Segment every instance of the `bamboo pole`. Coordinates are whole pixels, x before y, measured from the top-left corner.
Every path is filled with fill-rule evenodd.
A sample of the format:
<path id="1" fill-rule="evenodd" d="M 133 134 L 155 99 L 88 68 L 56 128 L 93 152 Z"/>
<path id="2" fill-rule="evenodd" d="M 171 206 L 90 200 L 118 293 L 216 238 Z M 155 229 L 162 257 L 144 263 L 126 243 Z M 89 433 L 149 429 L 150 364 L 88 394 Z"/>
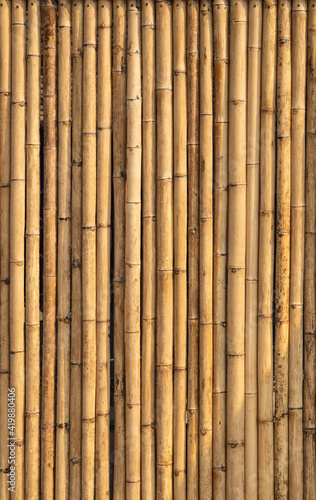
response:
<path id="1" fill-rule="evenodd" d="M 34 500 L 40 498 L 40 357 L 40 319 L 39 315 L 40 255 L 40 78 L 41 56 L 40 11 L 40 1 L 28 2 L 27 87 L 27 138 L 26 146 L 27 172 L 26 229 L 26 323 L 25 327 L 26 343 L 26 376 L 25 435 L 26 439 L 25 452 L 25 498 Z"/>
<path id="2" fill-rule="evenodd" d="M 143 91 L 143 116 L 142 120 L 143 133 L 142 137 L 143 147 L 142 202 L 142 220 L 143 242 L 142 252 L 143 258 L 142 305 L 142 378 L 141 382 L 142 394 L 142 459 L 141 463 L 142 469 L 142 497 L 151 500 L 155 499 L 155 368 L 155 346 L 156 340 L 155 336 L 156 322 L 156 114 L 155 71 L 155 0 L 142 0 L 142 69 Z"/>
<path id="3" fill-rule="evenodd" d="M 305 107 L 306 95 L 307 0 L 296 4 L 292 10 L 292 100 L 292 160 L 291 173 L 292 177 L 291 192 L 291 220 L 290 303 L 289 376 L 289 499 L 303 499 L 303 290 L 304 268 L 305 192 L 305 125 L 306 111 Z"/>
<path id="4" fill-rule="evenodd" d="M 83 75 L 83 116 L 82 137 L 83 157 L 82 188 L 82 317 L 83 324 L 82 371 L 82 495 L 83 500 L 94 499 L 95 447 L 95 430 L 96 372 L 96 48 L 97 6 L 96 0 L 85 0 L 84 4 Z"/>
<path id="5" fill-rule="evenodd" d="M 110 498 L 110 411 L 110 245 L 111 223 L 111 77 L 111 41 L 112 1 L 98 0 L 98 77 L 97 100 L 98 104 L 97 125 L 97 351 L 96 425 L 96 500 Z"/>
<path id="6" fill-rule="evenodd" d="M 261 48 L 262 26 L 262 1 L 252 0 L 249 3 L 248 61 L 247 149 L 247 210 L 246 275 L 246 309 L 245 352 L 245 485 L 246 499 L 251 500 L 258 497 L 257 468 L 258 445 L 257 440 L 258 429 L 257 422 L 258 389 L 257 384 L 257 305 L 258 283 L 258 244 L 259 222 L 259 183 L 260 135 L 260 108 L 261 74 Z"/>
<path id="7" fill-rule="evenodd" d="M 71 349 L 70 372 L 70 459 L 69 486 L 69 494 L 70 500 L 76 500 L 81 497 L 81 442 L 82 384 L 82 285 L 82 228 L 82 96 L 82 58 L 83 36 L 83 3 L 73 0 L 72 5 L 72 134 L 72 222 L 72 264 L 71 287 Z"/>
<path id="8" fill-rule="evenodd" d="M 315 237 L 316 229 L 316 214 L 315 203 L 316 183 L 315 169 L 316 137 L 315 133 L 316 127 L 315 98 L 316 52 L 316 10 L 314 2 L 308 1 L 308 40 L 307 63 L 307 104 L 306 141 L 306 175 L 305 179 L 306 185 L 305 244 L 304 298 L 304 339 L 305 343 L 304 358 L 304 498 L 315 498 L 316 494 L 315 463 L 316 465 L 315 446 L 316 408 L 315 402 L 316 394 L 316 383 L 315 379 L 316 363 L 315 341 L 316 307 L 315 299 L 316 295 L 315 269 L 316 261 L 315 249 L 316 245 Z"/>
<path id="9" fill-rule="evenodd" d="M 259 220 L 259 255 L 258 278 L 258 490 L 259 500 L 274 499 L 273 448 L 273 309 L 274 257 L 275 178 L 275 118 L 276 96 L 276 50 L 277 14 L 277 0 L 271 0 L 263 4 L 262 68 L 261 89 L 260 168 L 260 197 Z"/>
<path id="10" fill-rule="evenodd" d="M 220 500 L 226 500 L 226 284 L 227 242 L 228 162 L 228 73 L 229 69 L 228 28 L 229 4 L 228 0 L 216 0 L 213 4 L 214 34 L 214 93 L 215 97 L 214 110 L 214 139 L 215 161 L 214 196 L 214 288 L 213 311 L 214 359 L 213 402 L 213 497 Z"/>
<path id="11" fill-rule="evenodd" d="M 173 141 L 172 70 L 172 6 L 170 2 L 158 1 L 156 5 L 156 57 L 157 123 L 157 354 L 156 358 L 157 370 L 156 410 L 157 434 L 157 479 L 156 496 L 162 500 L 171 500 L 173 495 L 172 480 L 173 456 L 172 452 L 173 448 Z"/>
<path id="12" fill-rule="evenodd" d="M 8 488 L 7 480 L 8 466 L 8 449 L 7 445 L 8 429 L 8 397 L 10 360 L 9 309 L 10 258 L 9 254 L 10 248 L 9 244 L 10 240 L 10 152 L 11 104 L 11 1 L 3 1 L 0 7 L 0 130 L 0 250 L 1 257 L 0 264 L 0 381 L 0 497 L 4 500 L 8 500 L 10 494 Z"/>

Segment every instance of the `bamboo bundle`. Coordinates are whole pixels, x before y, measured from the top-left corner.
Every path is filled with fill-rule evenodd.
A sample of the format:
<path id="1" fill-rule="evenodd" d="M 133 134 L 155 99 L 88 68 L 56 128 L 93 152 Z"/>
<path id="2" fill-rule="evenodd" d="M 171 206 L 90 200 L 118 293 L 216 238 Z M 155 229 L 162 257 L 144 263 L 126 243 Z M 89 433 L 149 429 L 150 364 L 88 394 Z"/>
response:
<path id="1" fill-rule="evenodd" d="M 316 142 L 315 84 L 316 64 L 316 10 L 314 2 L 308 1 L 308 40 L 307 63 L 307 104 L 306 141 L 306 175 L 305 180 L 306 186 L 305 243 L 304 299 L 304 339 L 305 343 L 304 362 L 304 498 L 316 498 L 316 493 L 315 464 L 316 466 L 315 445 L 316 409 L 315 401 L 316 395 L 316 383 L 315 379 L 316 363 L 315 341 L 316 307 L 316 283 L 315 279 L 316 253 L 316 209 L 315 205 L 316 181 L 315 166 Z"/>
<path id="2" fill-rule="evenodd" d="M 157 479 L 156 496 L 162 500 L 171 500 L 173 493 L 172 482 L 173 456 L 172 452 L 173 448 L 173 142 L 172 71 L 172 6 L 170 2 L 158 1 L 156 5 L 156 56 L 157 124 L 157 300 L 157 353 L 156 357 L 157 373 L 156 407 L 157 437 Z"/>
<path id="3" fill-rule="evenodd" d="M 260 129 L 260 102 L 261 68 L 262 7 L 262 1 L 252 0 L 249 3 L 248 61 L 248 87 L 247 110 L 247 230 L 246 239 L 246 298 L 245 363 L 245 485 L 246 500 L 251 500 L 258 497 L 257 470 L 257 457 L 258 453 L 257 438 L 257 409 L 258 399 L 257 376 L 257 305 L 258 283 L 258 244 L 259 222 L 259 189 Z"/>
<path id="4" fill-rule="evenodd" d="M 72 296 L 71 305 L 71 336 L 70 387 L 70 457 L 69 494 L 70 500 L 76 500 L 81 497 L 81 414 L 82 408 L 81 403 L 82 383 L 81 378 L 82 368 L 82 296 L 81 272 L 82 250 L 82 133 L 82 56 L 83 34 L 83 3 L 73 0 L 72 5 L 72 123 L 72 217 L 71 221 L 72 227 L 72 259 L 71 292 Z"/>
<path id="5" fill-rule="evenodd" d="M 111 1 L 98 0 L 98 75 L 97 100 L 98 104 L 97 125 L 97 346 L 96 417 L 96 499 L 110 498 L 110 437 L 109 433 L 110 415 L 110 243 L 111 221 L 111 39 L 112 5 Z"/>
<path id="6" fill-rule="evenodd" d="M 228 27 L 229 5 L 228 0 L 215 0 L 213 4 L 214 39 L 214 91 L 215 95 L 214 116 L 215 177 L 214 182 L 214 209 L 215 213 L 214 224 L 214 279 L 213 320 L 214 350 L 213 413 L 213 497 L 222 500 L 226 499 L 226 274 L 227 252 L 227 197 L 228 167 L 227 151 L 228 147 L 228 49 Z"/>
<path id="7" fill-rule="evenodd" d="M 142 305 L 142 378 L 141 382 L 142 394 L 142 451 L 142 497 L 151 500 L 155 500 L 155 359 L 156 299 L 156 107 L 155 82 L 155 0 L 142 0 L 142 53 L 143 109 L 142 128 L 143 126 L 142 145 L 143 158 L 142 163 L 142 220 L 143 242 L 142 250 L 143 260 Z"/>
<path id="8" fill-rule="evenodd" d="M 291 173 L 292 177 L 291 192 L 291 261 L 290 300 L 289 379 L 289 498 L 303 499 L 303 289 L 304 267 L 304 238 L 305 206 L 305 122 L 306 112 L 305 108 L 306 92 L 306 63 L 307 19 L 307 0 L 298 4 L 292 11 L 292 101 L 292 160 Z"/>
<path id="9" fill-rule="evenodd" d="M 212 13 L 210 0 L 206 0 L 200 6 L 200 52 L 202 56 L 200 60 L 200 270 L 199 282 L 200 290 L 199 317 L 199 330 L 200 334 L 199 343 L 199 458 L 199 486 L 200 498 L 212 500 L 212 408 L 213 374 L 213 294 L 212 286 L 213 282 L 213 95 L 212 91 L 213 69 Z"/>
<path id="10" fill-rule="evenodd" d="M 25 440 L 25 497 L 35 500 L 40 498 L 40 383 L 40 319 L 39 315 L 40 253 L 40 75 L 41 53 L 40 18 L 40 1 L 36 0 L 28 4 L 27 83 L 27 140 L 26 145 L 27 173 L 26 228 L 26 323 L 25 327 L 26 343 L 26 398 L 25 413 L 26 419 Z"/>

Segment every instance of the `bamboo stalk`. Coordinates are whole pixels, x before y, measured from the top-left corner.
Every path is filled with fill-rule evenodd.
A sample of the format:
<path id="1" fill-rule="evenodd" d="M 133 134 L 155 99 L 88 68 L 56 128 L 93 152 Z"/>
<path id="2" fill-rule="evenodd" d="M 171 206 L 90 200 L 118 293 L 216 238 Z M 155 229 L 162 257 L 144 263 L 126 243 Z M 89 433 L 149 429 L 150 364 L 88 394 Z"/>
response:
<path id="1" fill-rule="evenodd" d="M 246 499 L 251 500 L 258 497 L 257 466 L 258 447 L 257 438 L 258 433 L 257 422 L 258 389 L 257 384 L 257 313 L 258 277 L 258 251 L 259 215 L 259 184 L 260 136 L 260 107 L 261 63 L 262 13 L 262 1 L 252 0 L 249 3 L 248 65 L 248 90 L 247 123 L 247 210 L 246 275 L 246 302 L 245 361 L 245 485 Z"/>
<path id="2" fill-rule="evenodd" d="M 214 198 L 214 289 L 213 316 L 214 354 L 213 407 L 213 497 L 220 500 L 226 499 L 226 284 L 227 242 L 228 160 L 227 156 L 228 150 L 228 71 L 229 67 L 228 30 L 229 2 L 225 0 L 216 0 L 213 4 L 214 32 L 214 91 L 215 95 L 214 114 L 214 139 L 215 161 Z"/>
<path id="3" fill-rule="evenodd" d="M 303 499 L 303 493 L 303 294 L 304 264 L 305 196 L 305 124 L 306 112 L 305 108 L 306 94 L 307 1 L 296 4 L 297 8 L 292 8 L 292 98 L 292 158 L 291 173 L 292 177 L 291 192 L 291 224 L 290 299 L 289 378 L 289 499 Z"/>
<path id="4" fill-rule="evenodd" d="M 81 379 L 82 373 L 82 281 L 81 265 L 82 261 L 82 58 L 83 36 L 83 3 L 73 0 L 72 7 L 72 137 L 72 240 L 71 313 L 71 351 L 70 374 L 70 455 L 69 490 L 70 500 L 76 500 L 81 497 L 81 443 L 82 383 Z"/>
<path id="5" fill-rule="evenodd" d="M 97 100 L 98 104 L 97 125 L 97 351 L 96 426 L 96 499 L 110 498 L 110 412 L 110 246 L 111 224 L 111 41 L 112 1 L 98 0 L 98 90 Z"/>
<path id="6" fill-rule="evenodd" d="M 26 343 L 26 374 L 25 435 L 26 439 L 25 454 L 25 498 L 34 500 L 40 498 L 40 357 L 40 319 L 39 315 L 40 255 L 40 75 L 41 53 L 40 18 L 40 1 L 28 2 L 27 84 L 27 138 L 26 146 L 27 172 L 26 229 L 26 323 L 25 327 Z"/>
<path id="7" fill-rule="evenodd" d="M 304 298 L 304 338 L 305 342 L 304 359 L 304 498 L 314 498 L 316 494 L 315 463 L 316 465 L 315 446 L 316 408 L 315 402 L 316 394 L 316 384 L 315 377 L 316 363 L 315 340 L 316 288 L 315 273 L 316 257 L 315 253 L 316 243 L 315 239 L 316 227 L 316 214 L 315 203 L 316 183 L 315 166 L 316 140 L 315 85 L 316 63 L 316 10 L 314 2 L 308 1 L 308 40 L 307 63 L 307 99 L 306 146 L 306 175 L 305 179 L 306 185 L 305 244 Z"/>
<path id="8" fill-rule="evenodd" d="M 246 246 L 246 125 L 247 71 L 247 18 L 248 2 L 241 0 L 231 5 L 230 28 L 230 68 L 229 113 L 230 120 L 229 135 L 229 201 L 228 224 L 228 262 L 227 307 L 227 499 L 244 498 L 245 491 L 244 482 L 244 420 L 245 406 L 244 383 L 245 299 L 245 268 Z"/>
<path id="9" fill-rule="evenodd" d="M 142 497 L 151 500 L 155 500 L 155 371 L 155 346 L 156 340 L 155 336 L 156 322 L 156 111 L 155 74 L 155 0 L 142 0 L 142 68 L 143 90 L 143 119 L 142 123 L 143 131 L 142 139 L 143 143 L 142 208 L 143 254 L 142 311 L 142 378 L 141 382 L 142 396 Z"/>
<path id="10" fill-rule="evenodd" d="M 114 0 L 113 5 L 113 184 L 114 206 L 114 274 L 113 278 L 114 300 L 114 408 L 115 417 L 114 446 L 115 451 L 114 460 L 114 481 L 113 488 L 114 500 L 125 500 L 125 354 L 124 321 L 125 279 L 125 204 L 126 132 L 126 0 Z"/>
<path id="11" fill-rule="evenodd" d="M 157 374 L 156 408 L 157 434 L 157 479 L 156 496 L 162 500 L 171 500 L 173 495 L 172 480 L 173 456 L 172 452 L 173 448 L 173 153 L 173 141 L 172 70 L 172 6 L 170 2 L 158 1 L 156 5 L 156 56 L 157 60 L 156 64 L 157 116 L 157 300 L 157 354 L 156 358 Z"/>

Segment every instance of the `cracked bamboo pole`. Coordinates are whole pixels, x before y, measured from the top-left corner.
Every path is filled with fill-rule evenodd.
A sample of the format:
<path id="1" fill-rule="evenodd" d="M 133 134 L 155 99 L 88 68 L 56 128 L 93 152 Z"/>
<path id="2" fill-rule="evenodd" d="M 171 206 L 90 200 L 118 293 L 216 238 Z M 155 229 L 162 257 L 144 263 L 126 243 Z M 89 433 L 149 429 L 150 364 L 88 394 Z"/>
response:
<path id="1" fill-rule="evenodd" d="M 156 461 L 157 480 L 156 495 L 162 500 L 171 500 L 173 493 L 172 480 L 173 458 L 173 297 L 173 132 L 172 57 L 172 6 L 170 2 L 156 1 L 156 79 L 157 101 L 157 353 L 156 357 L 157 375 L 156 406 L 157 438 L 157 450 Z"/>
<path id="2" fill-rule="evenodd" d="M 257 440 L 257 409 L 258 399 L 257 376 L 257 319 L 258 267 L 259 202 L 260 119 L 261 66 L 262 11 L 262 0 L 250 0 L 249 5 L 248 59 L 247 140 L 247 215 L 246 270 L 246 309 L 245 352 L 245 499 L 250 500 L 258 497 L 257 468 L 258 445 Z"/>
<path id="3" fill-rule="evenodd" d="M 142 194 L 142 220 L 143 242 L 142 252 L 143 258 L 142 307 L 142 378 L 141 382 L 142 396 L 142 497 L 151 500 L 155 499 L 155 404 L 155 346 L 156 340 L 155 336 L 156 320 L 156 114 L 155 69 L 155 0 L 142 1 L 142 70 L 143 88 L 142 149 L 143 153 Z"/>
<path id="4" fill-rule="evenodd" d="M 303 290 L 304 268 L 305 192 L 305 125 L 306 111 L 305 107 L 306 97 L 306 64 L 307 32 L 307 0 L 296 4 L 292 10 L 292 36 L 293 40 L 292 49 L 292 154 L 291 214 L 290 299 L 289 378 L 289 499 L 303 499 Z"/>
<path id="5" fill-rule="evenodd" d="M 110 245 L 111 223 L 111 92 L 111 44 L 112 2 L 108 0 L 98 0 L 98 75 L 97 100 L 98 104 L 97 125 L 97 344 L 96 419 L 96 488 L 95 495 L 97 500 L 110 498 L 110 362 Z"/>
<path id="6" fill-rule="evenodd" d="M 40 1 L 28 2 L 27 61 L 27 129 L 26 156 L 27 161 L 26 210 L 26 308 L 25 312 L 26 316 L 25 334 L 26 338 L 26 373 L 25 436 L 26 440 L 25 447 L 25 498 L 34 500 L 40 498 L 40 361 L 40 301 L 39 297 L 40 289 L 40 70 L 41 64 Z"/>
<path id="7" fill-rule="evenodd" d="M 70 365 L 70 445 L 69 500 L 76 500 L 81 497 L 81 440 L 82 382 L 81 378 L 82 372 L 82 284 L 81 280 L 82 274 L 81 270 L 82 254 L 82 68 L 83 32 L 83 3 L 73 0 L 72 5 L 72 124 L 72 213 L 71 217 L 72 231 L 72 264 L 71 287 L 71 342 Z"/>
<path id="8" fill-rule="evenodd" d="M 215 96 L 214 111 L 214 147 L 215 153 L 214 208 L 215 213 L 214 222 L 214 287 L 213 320 L 214 351 L 213 410 L 213 496 L 220 500 L 225 500 L 226 496 L 226 274 L 227 252 L 227 213 L 228 191 L 228 87 L 229 59 L 228 30 L 229 4 L 228 0 L 215 0 L 213 4 L 214 39 L 214 92 Z"/>
<path id="9" fill-rule="evenodd" d="M 245 333 L 245 269 L 246 247 L 246 141 L 247 77 L 247 20 L 248 2 L 240 0 L 231 5 L 230 26 L 230 68 L 229 113 L 230 124 L 229 131 L 229 190 L 228 235 L 228 273 L 227 296 L 227 499 L 239 499 L 244 498 L 245 491 L 244 478 L 244 425 L 245 403 L 244 387 L 245 361 L 244 349 Z"/>

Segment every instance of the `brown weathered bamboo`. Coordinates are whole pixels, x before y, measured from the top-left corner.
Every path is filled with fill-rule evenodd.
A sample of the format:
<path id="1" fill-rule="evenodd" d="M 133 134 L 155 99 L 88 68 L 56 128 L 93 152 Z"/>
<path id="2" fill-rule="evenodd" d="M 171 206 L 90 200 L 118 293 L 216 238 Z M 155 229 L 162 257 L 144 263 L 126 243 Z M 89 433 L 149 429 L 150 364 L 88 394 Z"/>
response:
<path id="1" fill-rule="evenodd" d="M 156 468 L 157 478 L 156 497 L 163 500 L 172 499 L 173 441 L 173 151 L 172 60 L 172 6 L 170 2 L 158 1 L 156 5 L 156 67 L 157 113 L 157 353 L 156 357 L 157 375 L 156 404 L 157 442 Z"/>
<path id="2" fill-rule="evenodd" d="M 142 470 L 142 497 L 151 500 L 155 499 L 155 375 L 155 357 L 156 299 L 156 111 L 155 70 L 155 0 L 142 1 L 142 92 L 143 96 L 142 133 L 142 171 L 142 256 L 142 346 L 142 378 L 141 382 L 142 394 L 142 458 L 141 462 Z"/>

